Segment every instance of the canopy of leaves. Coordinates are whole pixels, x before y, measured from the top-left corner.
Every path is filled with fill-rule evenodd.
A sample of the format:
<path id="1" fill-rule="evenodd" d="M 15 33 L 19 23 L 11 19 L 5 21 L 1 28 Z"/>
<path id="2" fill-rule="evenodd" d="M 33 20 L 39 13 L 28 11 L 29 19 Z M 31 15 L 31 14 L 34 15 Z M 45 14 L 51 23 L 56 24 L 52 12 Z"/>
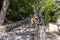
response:
<path id="1" fill-rule="evenodd" d="M 56 20 L 59 14 L 60 14 L 59 9 L 60 11 L 60 4 L 57 3 L 53 0 L 10 0 L 10 4 L 7 15 L 6 16 L 7 19 L 11 21 L 17 21 L 25 18 L 30 16 L 30 15 L 34 13 L 35 7 L 34 9 L 35 5 L 36 5 L 40 7 L 40 11 L 43 16 L 43 17 L 45 24 L 45 25 L 49 23 L 50 22 L 56 22 Z"/>
<path id="2" fill-rule="evenodd" d="M 41 12 L 44 17 L 45 25 L 46 25 L 50 22 L 56 22 L 58 15 L 59 17 L 60 11 L 59 13 L 60 8 L 58 4 L 53 0 L 46 0 L 44 1 L 45 5 L 44 3 L 43 6 L 42 5 L 40 12 L 41 10 Z M 59 10 L 58 11 L 58 9 L 59 9 Z"/>
<path id="3" fill-rule="evenodd" d="M 30 4 L 30 0 L 11 0 L 10 3 L 10 5 L 8 11 L 7 16 L 6 16 L 8 20 L 15 21 L 17 21 L 25 18 L 31 16 L 29 15 L 33 13 L 33 7 L 31 3 Z"/>

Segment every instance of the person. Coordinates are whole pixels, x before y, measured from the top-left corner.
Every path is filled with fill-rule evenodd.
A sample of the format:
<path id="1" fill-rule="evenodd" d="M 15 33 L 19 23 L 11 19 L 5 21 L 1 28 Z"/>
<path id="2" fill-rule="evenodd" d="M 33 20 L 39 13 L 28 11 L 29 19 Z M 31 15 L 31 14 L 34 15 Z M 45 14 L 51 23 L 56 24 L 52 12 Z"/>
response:
<path id="1" fill-rule="evenodd" d="M 32 17 L 31 20 L 31 26 L 34 26 L 35 24 L 35 18 Z"/>

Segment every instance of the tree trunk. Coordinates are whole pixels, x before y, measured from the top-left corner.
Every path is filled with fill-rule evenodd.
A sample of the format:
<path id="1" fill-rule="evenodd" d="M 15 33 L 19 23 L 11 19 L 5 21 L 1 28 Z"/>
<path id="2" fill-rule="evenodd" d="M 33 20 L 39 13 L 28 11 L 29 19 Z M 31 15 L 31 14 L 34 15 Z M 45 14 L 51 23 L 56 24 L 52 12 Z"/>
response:
<path id="1" fill-rule="evenodd" d="M 6 14 L 9 4 L 9 0 L 4 0 L 3 3 L 2 8 L 0 14 L 0 24 L 1 26 L 4 22 L 4 21 Z"/>

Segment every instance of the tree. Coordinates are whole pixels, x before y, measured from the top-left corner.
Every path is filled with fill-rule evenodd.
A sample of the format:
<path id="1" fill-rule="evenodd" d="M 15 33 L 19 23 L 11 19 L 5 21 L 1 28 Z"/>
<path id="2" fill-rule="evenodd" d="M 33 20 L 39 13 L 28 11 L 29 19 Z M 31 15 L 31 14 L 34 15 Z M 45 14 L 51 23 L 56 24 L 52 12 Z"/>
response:
<path id="1" fill-rule="evenodd" d="M 7 20 L 4 22 L 9 23 L 9 20 L 10 22 L 15 22 L 20 20 L 22 20 L 28 17 L 28 16 L 30 16 L 31 14 L 33 14 L 33 8 L 32 5 L 29 0 L 10 0 L 10 4 L 7 12 L 6 18 Z M 8 21 L 8 22 L 7 22 Z"/>
<path id="2" fill-rule="evenodd" d="M 3 3 L 2 8 L 0 14 L 0 25 L 4 23 L 4 21 L 6 14 L 9 4 L 9 0 L 4 0 Z"/>
<path id="3" fill-rule="evenodd" d="M 46 26 L 47 24 L 48 26 L 49 22 L 51 22 L 55 23 L 57 19 L 57 17 L 58 17 L 60 13 L 59 14 L 60 6 L 53 0 L 46 0 L 44 1 L 45 5 L 44 3 L 42 7 L 41 5 L 41 10 L 40 11 L 44 18 L 43 18 Z"/>

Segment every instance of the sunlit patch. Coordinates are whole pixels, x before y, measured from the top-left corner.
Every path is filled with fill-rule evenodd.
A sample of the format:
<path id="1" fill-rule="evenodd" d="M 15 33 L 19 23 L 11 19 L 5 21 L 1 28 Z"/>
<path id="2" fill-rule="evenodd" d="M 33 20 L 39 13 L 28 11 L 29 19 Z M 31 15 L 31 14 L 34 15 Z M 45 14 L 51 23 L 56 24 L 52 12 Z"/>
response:
<path id="1" fill-rule="evenodd" d="M 58 36 L 57 39 L 60 40 L 60 36 Z"/>
<path id="2" fill-rule="evenodd" d="M 54 31 L 58 31 L 58 29 L 57 25 L 50 23 L 49 26 L 49 31 L 52 31 L 50 32 Z"/>

